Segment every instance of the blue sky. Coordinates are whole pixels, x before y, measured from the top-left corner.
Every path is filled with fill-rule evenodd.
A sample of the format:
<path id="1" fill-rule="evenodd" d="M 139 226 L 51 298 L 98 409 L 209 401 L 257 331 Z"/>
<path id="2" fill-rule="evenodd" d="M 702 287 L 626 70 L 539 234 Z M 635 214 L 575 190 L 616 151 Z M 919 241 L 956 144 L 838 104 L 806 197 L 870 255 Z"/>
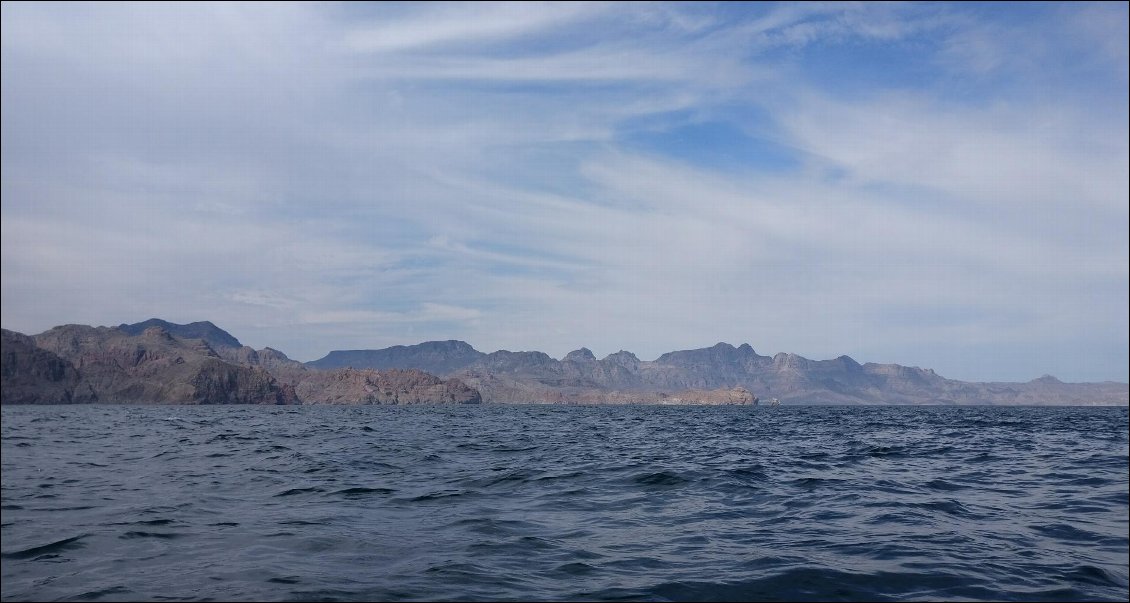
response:
<path id="1" fill-rule="evenodd" d="M 63 323 L 110 325 L 159 317 L 176 322 L 211 320 L 254 347 L 272 346 L 304 361 L 337 349 L 377 348 L 436 339 L 463 339 L 482 351 L 539 349 L 557 357 L 585 345 L 601 356 L 627 348 L 646 360 L 670 350 L 749 342 L 758 352 L 916 365 L 956 379 L 1024 381 L 1049 373 L 1067 381 L 1128 380 L 1128 12 L 1126 3 L 831 3 L 90 4 L 4 3 L 2 10 L 2 321 L 5 328 L 33 334 Z"/>

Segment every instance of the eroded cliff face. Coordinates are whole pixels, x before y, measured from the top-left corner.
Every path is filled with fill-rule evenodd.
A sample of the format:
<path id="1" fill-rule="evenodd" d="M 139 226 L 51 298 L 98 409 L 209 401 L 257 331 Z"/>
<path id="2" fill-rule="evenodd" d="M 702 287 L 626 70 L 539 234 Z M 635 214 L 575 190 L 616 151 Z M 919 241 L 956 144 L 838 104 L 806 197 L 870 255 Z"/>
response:
<path id="1" fill-rule="evenodd" d="M 394 405 L 443 403 L 476 404 L 482 401 L 479 392 L 469 387 L 458 379 L 443 380 L 418 370 L 410 369 L 390 369 L 385 371 L 348 369 L 337 369 L 324 371 L 310 370 L 295 386 L 296 395 L 306 404 L 390 404 Z"/>
<path id="2" fill-rule="evenodd" d="M 664 404 L 723 405 L 756 405 L 760 400 L 744 387 L 739 386 L 728 389 L 702 390 L 690 390 L 669 395 L 662 395 L 655 403 Z"/>
<path id="3" fill-rule="evenodd" d="M 39 348 L 55 354 L 71 363 L 102 403 L 174 404 L 285 404 L 288 398 L 272 376 L 265 369 L 234 365 L 226 362 L 203 340 L 178 338 L 159 326 L 148 327 L 137 336 L 116 328 L 65 325 L 37 335 L 34 339 Z"/>
<path id="4" fill-rule="evenodd" d="M 174 330 L 203 333 L 209 340 L 177 336 L 162 325 L 170 324 L 154 319 L 144 329 L 96 327 L 66 324 L 33 337 L 5 330 L 3 334 L 3 404 L 43 403 L 224 404 L 402 404 L 454 403 L 471 404 L 482 402 L 479 392 L 457 379 L 444 380 L 415 369 L 313 371 L 274 349 L 253 350 L 209 323 L 193 323 L 191 330 L 176 324 Z"/>
<path id="5" fill-rule="evenodd" d="M 38 348 L 34 339 L 26 335 L 4 329 L 0 331 L 0 404 L 65 404 L 88 403 L 97 401 L 97 394 L 84 382 L 72 363 L 49 351 Z"/>
<path id="6" fill-rule="evenodd" d="M 253 350 L 208 322 L 173 326 L 176 331 L 204 334 L 209 339 L 181 338 L 165 328 L 168 323 L 154 319 L 143 330 L 134 325 L 117 328 L 64 325 L 32 337 L 9 331 L 4 331 L 3 403 L 81 403 L 85 402 L 155 404 L 374 404 L 480 403 L 480 393 L 457 379 L 444 380 L 418 370 L 311 370 L 274 349 Z"/>
<path id="7" fill-rule="evenodd" d="M 744 387 L 709 389 L 696 389 L 668 391 L 651 389 L 611 389 L 593 385 L 562 385 L 554 380 L 549 383 L 519 375 L 497 374 L 490 372 L 463 371 L 460 379 L 481 393 L 484 401 L 492 403 L 543 404 L 654 404 L 681 405 L 757 405 L 758 397 Z"/>

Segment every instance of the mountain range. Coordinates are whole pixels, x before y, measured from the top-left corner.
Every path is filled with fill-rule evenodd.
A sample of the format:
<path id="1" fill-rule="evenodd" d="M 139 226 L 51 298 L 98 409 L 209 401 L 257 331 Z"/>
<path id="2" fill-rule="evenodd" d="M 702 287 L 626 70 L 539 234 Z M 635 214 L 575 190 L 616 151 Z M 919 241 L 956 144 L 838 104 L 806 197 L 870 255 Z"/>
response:
<path id="1" fill-rule="evenodd" d="M 643 361 L 623 349 L 598 360 L 588 348 L 577 349 L 559 361 L 539 351 L 482 353 L 462 341 L 433 341 L 410 346 L 398 346 L 377 350 L 335 351 L 306 365 L 317 368 L 415 368 L 446 377 L 457 378 L 480 391 L 485 400 L 500 402 L 544 401 L 549 402 L 598 402 L 608 398 L 659 402 L 672 391 L 745 389 L 762 399 L 777 398 L 785 404 L 910 404 L 1126 405 L 1128 385 L 1120 383 L 1064 383 L 1048 375 L 1025 383 L 977 383 L 947 379 L 930 370 L 893 364 L 859 363 L 846 355 L 829 360 L 812 360 L 793 354 L 759 355 L 748 343 L 736 347 L 723 342 L 707 348 L 667 352 L 654 361 Z"/>
<path id="2" fill-rule="evenodd" d="M 1025 383 L 977 383 L 947 379 L 930 370 L 893 364 L 859 363 L 846 355 L 830 360 L 810 360 L 794 354 L 759 355 L 748 343 L 736 347 L 725 342 L 706 348 L 669 352 L 652 361 L 642 361 L 629 351 L 619 351 L 600 359 L 583 347 L 558 360 L 538 351 L 484 353 L 459 340 L 437 341 L 371 350 L 339 350 L 313 362 L 301 363 L 272 348 L 252 349 L 209 321 L 181 325 L 152 318 L 144 322 L 108 327 L 63 325 L 34 336 L 3 330 L 1 403 L 240 403 L 275 404 L 556 403 L 750 404 L 774 398 L 785 404 L 1127 405 L 1130 388 L 1124 383 L 1064 383 L 1048 375 Z"/>

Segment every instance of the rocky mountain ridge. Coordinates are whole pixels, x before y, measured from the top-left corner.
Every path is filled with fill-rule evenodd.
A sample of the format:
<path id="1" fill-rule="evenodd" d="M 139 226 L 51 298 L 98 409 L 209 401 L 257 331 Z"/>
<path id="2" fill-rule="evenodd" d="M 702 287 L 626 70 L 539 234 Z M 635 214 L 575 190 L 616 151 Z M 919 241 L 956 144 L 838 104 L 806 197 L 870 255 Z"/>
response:
<path id="1" fill-rule="evenodd" d="M 0 404 L 120 403 L 129 404 L 382 404 L 477 403 L 482 400 L 478 392 L 455 379 L 444 380 L 415 369 L 384 371 L 346 369 L 329 372 L 309 369 L 271 348 L 256 350 L 242 345 L 229 334 L 208 322 L 180 325 L 154 319 L 141 323 L 110 328 L 63 324 L 33 337 L 3 330 Z"/>
<path id="2" fill-rule="evenodd" d="M 136 335 L 118 328 L 65 325 L 56 327 L 34 337 L 36 345 L 73 365 L 84 382 L 96 392 L 99 402 L 189 404 L 285 404 L 290 396 L 267 371 L 260 368 L 237 365 L 224 361 L 208 343 L 201 339 L 181 339 L 159 326 L 149 326 Z"/>
<path id="3" fill-rule="evenodd" d="M 416 368 L 434 374 L 445 374 L 463 367 L 487 355 L 461 341 L 451 340 L 447 341 L 434 341 L 408 346 L 401 345 L 377 350 L 349 350 L 333 351 L 321 359 L 306 363 L 308 367 L 319 369 L 362 368 L 396 369 L 401 368 Z"/>
<path id="4" fill-rule="evenodd" d="M 628 400 L 653 404 L 689 392 L 718 392 L 741 387 L 764 399 L 777 398 L 784 404 L 885 404 L 1128 405 L 1128 386 L 1123 383 L 1063 383 L 1047 377 L 1024 383 L 966 382 L 944 378 L 931 370 L 897 364 L 860 363 L 846 355 L 827 360 L 812 360 L 790 353 L 761 356 L 748 343 L 736 347 L 723 342 L 707 348 L 668 352 L 653 361 L 643 361 L 630 352 L 622 350 L 599 359 L 587 348 L 576 349 L 559 360 L 537 351 L 470 353 L 474 348 L 462 342 L 444 342 L 444 349 L 460 349 L 458 357 L 426 356 L 413 352 L 418 349 L 438 350 L 428 344 L 353 352 L 354 368 L 413 367 L 442 376 L 455 377 L 480 391 L 485 401 L 510 402 L 586 403 Z"/>
<path id="5" fill-rule="evenodd" d="M 736 347 L 725 343 L 706 348 L 669 352 L 650 362 L 623 350 L 598 359 L 588 348 L 579 348 L 559 360 L 537 351 L 481 353 L 465 342 L 450 340 L 372 350 L 338 351 L 304 365 L 271 348 L 255 350 L 208 321 L 179 325 L 152 318 L 141 323 L 111 327 L 64 325 L 32 337 L 3 330 L 2 403 L 334 404 L 507 403 L 549 403 L 752 404 L 775 397 L 783 404 L 913 404 L 1128 405 L 1127 383 L 1064 383 L 1048 376 L 1025 383 L 973 383 L 947 379 L 930 370 L 893 364 L 858 363 L 847 355 L 828 360 L 812 360 L 793 354 L 758 355 L 748 343 Z"/>

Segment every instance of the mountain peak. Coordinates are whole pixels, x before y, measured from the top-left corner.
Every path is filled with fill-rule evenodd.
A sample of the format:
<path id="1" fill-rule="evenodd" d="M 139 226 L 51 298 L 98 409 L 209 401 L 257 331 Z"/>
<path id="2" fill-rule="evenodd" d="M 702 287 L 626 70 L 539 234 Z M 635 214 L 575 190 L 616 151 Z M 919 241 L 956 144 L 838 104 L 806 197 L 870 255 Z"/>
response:
<path id="1" fill-rule="evenodd" d="M 640 361 L 634 353 L 625 350 L 621 350 L 615 353 L 610 354 L 603 359 L 604 362 L 612 362 L 621 365 L 638 365 Z"/>
<path id="2" fill-rule="evenodd" d="M 177 324 L 156 318 L 152 318 L 139 323 L 118 325 L 118 329 L 132 336 L 141 335 L 148 329 L 154 327 L 162 329 L 171 335 L 185 339 L 201 339 L 214 347 L 239 348 L 243 345 L 233 336 L 209 321 L 202 321 L 185 324 Z"/>
<path id="3" fill-rule="evenodd" d="M 582 347 L 567 354 L 562 360 L 566 362 L 589 362 L 596 361 L 596 358 L 592 351 L 586 347 Z"/>

